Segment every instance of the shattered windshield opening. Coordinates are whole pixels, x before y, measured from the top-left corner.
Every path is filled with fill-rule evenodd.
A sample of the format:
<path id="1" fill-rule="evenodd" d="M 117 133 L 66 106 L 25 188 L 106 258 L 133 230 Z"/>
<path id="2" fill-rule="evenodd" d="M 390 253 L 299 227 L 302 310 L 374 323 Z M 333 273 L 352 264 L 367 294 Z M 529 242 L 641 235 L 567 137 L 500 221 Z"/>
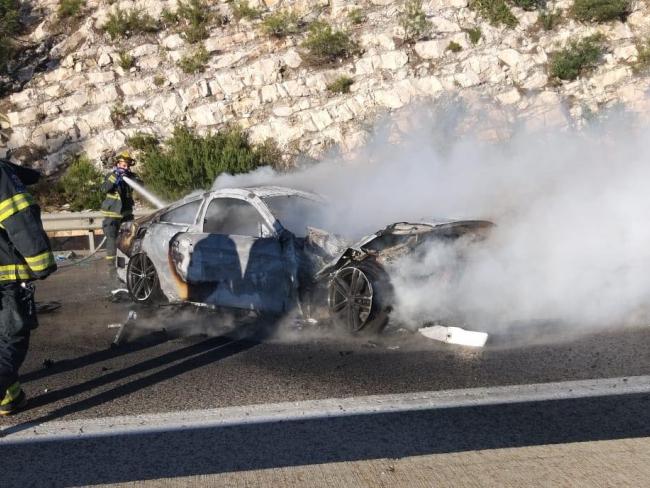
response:
<path id="1" fill-rule="evenodd" d="M 321 202 L 295 195 L 283 195 L 263 198 L 273 215 L 279 220 L 283 227 L 291 232 L 298 237 L 305 237 L 307 234 L 307 227 L 314 227 L 323 229 L 327 227 L 327 218 L 325 205 Z"/>

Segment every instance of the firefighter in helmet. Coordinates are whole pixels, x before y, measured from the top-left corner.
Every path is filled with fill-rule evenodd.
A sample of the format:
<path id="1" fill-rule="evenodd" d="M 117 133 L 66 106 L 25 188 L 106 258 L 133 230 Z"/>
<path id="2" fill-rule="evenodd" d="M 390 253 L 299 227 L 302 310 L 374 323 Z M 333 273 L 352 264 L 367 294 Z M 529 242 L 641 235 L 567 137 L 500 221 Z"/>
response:
<path id="1" fill-rule="evenodd" d="M 123 180 L 125 176 L 132 179 L 137 179 L 136 175 L 129 170 L 136 162 L 128 151 L 123 151 L 116 156 L 114 166 L 111 172 L 106 175 L 102 188 L 106 195 L 101 207 L 101 212 L 104 216 L 102 228 L 106 239 L 106 258 L 110 264 L 109 270 L 114 274 L 118 231 L 122 222 L 133 220 L 133 208 L 134 204 L 132 187 Z"/>
<path id="2" fill-rule="evenodd" d="M 42 226 L 39 207 L 27 191 L 26 186 L 36 183 L 41 175 L 36 171 L 15 165 L 5 160 L 0 161 L 0 415 L 8 415 L 14 413 L 24 405 L 26 398 L 18 380 L 18 371 L 24 360 L 28 349 L 31 330 L 37 327 L 37 321 L 33 285 L 29 283 L 37 279 L 43 279 L 56 270 L 56 266 L 49 240 Z"/>

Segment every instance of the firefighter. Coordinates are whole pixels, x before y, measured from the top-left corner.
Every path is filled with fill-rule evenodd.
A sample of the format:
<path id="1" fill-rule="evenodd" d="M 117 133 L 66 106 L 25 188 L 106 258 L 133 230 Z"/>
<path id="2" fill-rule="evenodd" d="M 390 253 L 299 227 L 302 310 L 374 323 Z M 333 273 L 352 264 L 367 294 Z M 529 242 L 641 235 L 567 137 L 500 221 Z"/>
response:
<path id="1" fill-rule="evenodd" d="M 14 413 L 26 403 L 26 396 L 18 380 L 18 371 L 24 360 L 28 349 L 30 332 L 38 326 L 34 298 L 34 288 L 30 281 L 37 279 L 43 279 L 57 269 L 48 238 L 42 226 L 39 207 L 27 191 L 25 187 L 36 182 L 41 175 L 36 171 L 18 166 L 4 160 L 0 160 L 0 394 L 3 398 L 0 402 L 0 415 L 8 415 Z"/>
<path id="2" fill-rule="evenodd" d="M 106 258 L 109 263 L 109 269 L 112 277 L 115 277 L 115 261 L 118 231 L 122 222 L 133 220 L 133 189 L 123 180 L 124 176 L 137 179 L 130 169 L 135 163 L 129 152 L 125 151 L 117 155 L 115 165 L 111 172 L 106 175 L 102 188 L 106 195 L 101 207 L 101 211 L 105 218 L 102 225 L 106 241 Z"/>

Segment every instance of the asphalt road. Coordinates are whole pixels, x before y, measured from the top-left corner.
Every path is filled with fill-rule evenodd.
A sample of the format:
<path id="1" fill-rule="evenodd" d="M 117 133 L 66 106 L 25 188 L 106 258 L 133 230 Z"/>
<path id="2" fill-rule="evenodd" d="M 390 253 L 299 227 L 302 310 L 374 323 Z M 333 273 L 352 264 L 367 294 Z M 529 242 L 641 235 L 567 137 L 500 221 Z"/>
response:
<path id="1" fill-rule="evenodd" d="M 330 331 L 284 324 L 271 333 L 251 319 L 235 322 L 227 315 L 166 308 L 151 311 L 141 310 L 126 342 L 118 348 L 109 347 L 117 331 L 107 325 L 124 321 L 133 304 L 112 303 L 105 298 L 109 291 L 104 263 L 100 261 L 65 269 L 38 285 L 37 301 L 59 301 L 62 305 L 59 311 L 41 315 L 41 326 L 34 332 L 30 352 L 23 369 L 23 384 L 30 398 L 30 408 L 11 420 L 24 422 L 109 416 L 356 396 L 642 375 L 650 374 L 650 326 L 642 325 L 615 328 L 566 337 L 566 328 L 543 324 L 516 327 L 490 338 L 486 348 L 474 349 L 444 344 L 413 334 L 398 331 L 381 338 L 347 338 Z"/>
<path id="2" fill-rule="evenodd" d="M 42 315 L 21 379 L 30 398 L 28 409 L 13 417 L 1 419 L 5 486 L 69 486 L 151 480 L 152 486 L 219 485 L 224 486 L 459 486 L 514 486 L 578 485 L 639 486 L 650 474 L 647 461 L 650 457 L 650 395 L 648 391 L 650 328 L 638 316 L 634 324 L 578 333 L 559 323 L 518 324 L 499 330 L 482 350 L 451 346 L 398 330 L 380 338 L 350 338 L 312 327 L 298 327 L 291 320 L 274 327 L 246 318 L 167 307 L 138 311 L 138 318 L 121 347 L 109 347 L 117 331 L 106 326 L 124 321 L 133 305 L 108 301 L 107 272 L 102 261 L 65 269 L 38 286 L 37 301 L 60 301 L 60 310 Z M 618 377 L 613 392 L 574 396 L 569 385 L 567 397 L 542 396 L 532 401 L 515 395 L 516 402 L 446 407 L 435 400 L 419 409 L 300 417 L 301 408 L 286 402 L 327 402 L 334 398 L 413 393 L 414 401 L 423 401 L 417 392 L 583 380 Z M 253 420 L 133 431 L 128 436 L 114 430 L 114 417 L 177 412 L 234 407 L 240 418 Z M 50 440 L 20 442 L 20 435 L 33 435 L 58 423 L 79 431 Z M 298 412 L 297 417 L 261 418 L 259 412 L 281 402 Z M 83 428 L 108 416 L 107 435 L 84 434 Z M 627 377 L 642 376 L 643 391 L 626 391 Z M 441 391 L 443 403 L 450 395 Z"/>

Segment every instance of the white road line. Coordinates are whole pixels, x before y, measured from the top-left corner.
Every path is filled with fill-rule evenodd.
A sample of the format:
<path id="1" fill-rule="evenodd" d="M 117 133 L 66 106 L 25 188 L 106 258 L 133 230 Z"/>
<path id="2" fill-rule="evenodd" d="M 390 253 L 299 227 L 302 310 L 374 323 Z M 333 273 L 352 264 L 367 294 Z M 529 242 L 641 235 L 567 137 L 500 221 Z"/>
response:
<path id="1" fill-rule="evenodd" d="M 650 376 L 625 377 L 577 381 L 424 392 L 278 403 L 189 411 L 49 422 L 42 424 L 33 423 L 4 426 L 0 429 L 0 444 L 46 441 L 159 432 L 192 428 L 199 428 L 358 415 L 403 412 L 423 410 L 559 400 L 641 393 L 650 393 Z"/>

